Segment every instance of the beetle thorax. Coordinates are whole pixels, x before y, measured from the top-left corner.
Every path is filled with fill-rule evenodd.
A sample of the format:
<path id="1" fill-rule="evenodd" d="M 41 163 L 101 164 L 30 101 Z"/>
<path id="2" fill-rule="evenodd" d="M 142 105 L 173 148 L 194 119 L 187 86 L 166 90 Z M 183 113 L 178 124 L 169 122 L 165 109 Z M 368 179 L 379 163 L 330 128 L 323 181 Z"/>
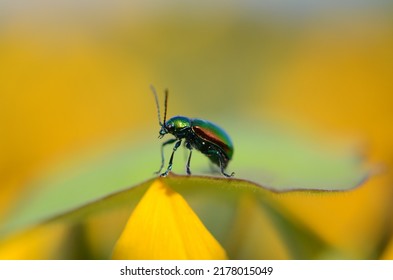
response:
<path id="1" fill-rule="evenodd" d="M 191 122 L 189 118 L 181 116 L 177 116 L 170 118 L 166 123 L 165 125 L 169 133 L 175 134 L 173 133 L 178 133 L 186 129 L 191 127 Z"/>
<path id="2" fill-rule="evenodd" d="M 178 138 L 182 138 L 186 136 L 182 135 L 187 133 L 191 127 L 191 121 L 189 118 L 182 116 L 175 116 L 166 121 L 165 126 L 162 127 L 160 133 L 162 135 L 168 133 L 172 134 Z"/>

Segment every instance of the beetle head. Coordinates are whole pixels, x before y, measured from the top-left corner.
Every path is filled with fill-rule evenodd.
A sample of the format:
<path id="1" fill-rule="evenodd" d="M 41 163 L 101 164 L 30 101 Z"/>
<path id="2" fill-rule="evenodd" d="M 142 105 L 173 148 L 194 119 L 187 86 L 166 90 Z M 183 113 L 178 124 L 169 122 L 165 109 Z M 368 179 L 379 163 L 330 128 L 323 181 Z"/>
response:
<path id="1" fill-rule="evenodd" d="M 160 139 L 164 137 L 165 134 L 169 133 L 169 132 L 166 126 L 162 126 L 159 132 L 159 134 L 158 138 L 160 138 Z"/>

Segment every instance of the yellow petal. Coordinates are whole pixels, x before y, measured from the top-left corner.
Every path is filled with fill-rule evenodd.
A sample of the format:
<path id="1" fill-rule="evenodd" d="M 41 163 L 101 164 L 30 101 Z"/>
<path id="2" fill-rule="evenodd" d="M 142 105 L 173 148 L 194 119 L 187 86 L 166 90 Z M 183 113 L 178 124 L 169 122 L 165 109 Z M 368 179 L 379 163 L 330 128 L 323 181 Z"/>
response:
<path id="1" fill-rule="evenodd" d="M 59 258 L 59 251 L 61 251 L 64 240 L 67 234 L 67 227 L 61 224 L 55 223 L 50 224 L 44 224 L 8 238 L 5 240 L 0 241 L 0 260 L 26 260 L 49 259 Z"/>
<path id="2" fill-rule="evenodd" d="M 130 217 L 120 237 L 115 246 L 112 258 L 115 259 L 226 259 L 227 256 L 225 251 L 218 242 L 205 227 L 181 195 L 169 188 L 162 180 L 159 179 L 154 181 L 141 200 Z"/>
<path id="3" fill-rule="evenodd" d="M 393 260 L 393 234 L 386 248 L 381 257 L 381 259 L 388 260 Z"/>

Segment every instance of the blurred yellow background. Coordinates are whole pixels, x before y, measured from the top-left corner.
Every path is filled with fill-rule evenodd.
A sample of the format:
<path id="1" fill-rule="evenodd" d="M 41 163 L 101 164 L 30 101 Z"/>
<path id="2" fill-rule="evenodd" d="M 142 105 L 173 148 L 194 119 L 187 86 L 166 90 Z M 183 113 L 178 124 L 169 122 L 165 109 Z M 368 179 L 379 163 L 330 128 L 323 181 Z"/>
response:
<path id="1" fill-rule="evenodd" d="M 156 1 L 139 3 L 135 1 L 8 1 L 0 4 L 0 222 L 12 208 L 20 195 L 27 192 L 32 181 L 66 159 L 97 147 L 114 145 L 117 140 L 131 134 L 136 143 L 158 136 L 157 116 L 149 85 L 154 84 L 160 93 L 166 86 L 171 91 L 169 113 L 209 119 L 214 116 L 227 122 L 237 122 L 241 119 L 267 120 L 335 136 L 354 141 L 363 149 L 365 158 L 379 166 L 383 176 L 370 184 L 355 202 L 354 212 L 341 222 L 351 221 L 364 206 L 379 218 L 379 223 L 393 225 L 391 220 L 393 149 L 393 70 L 393 28 L 391 24 L 393 5 L 382 1 L 243 1 L 239 2 L 207 1 L 187 4 L 180 1 Z M 288 202 L 287 207 L 301 216 L 304 210 L 296 203 Z M 325 237 L 334 243 L 346 232 L 336 231 Z M 345 200 L 335 210 L 342 211 L 348 206 Z M 352 231 L 343 242 L 351 239 Z"/>

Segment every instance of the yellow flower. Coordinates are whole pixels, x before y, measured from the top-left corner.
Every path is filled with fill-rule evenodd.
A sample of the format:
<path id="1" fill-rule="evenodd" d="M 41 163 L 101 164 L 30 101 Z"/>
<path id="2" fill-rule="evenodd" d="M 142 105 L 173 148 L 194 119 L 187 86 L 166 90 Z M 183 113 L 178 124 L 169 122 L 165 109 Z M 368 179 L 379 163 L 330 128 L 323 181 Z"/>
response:
<path id="1" fill-rule="evenodd" d="M 12 236 L 4 240 L 0 240 L 0 260 L 29 260 L 52 259 L 57 259 L 59 255 L 59 250 L 61 253 L 64 249 L 63 242 L 69 233 L 67 226 L 65 224 L 57 223 L 51 223 L 49 224 L 43 224 L 31 229 Z"/>
<path id="2" fill-rule="evenodd" d="M 181 195 L 176 192 L 167 186 L 163 180 L 159 179 L 154 181 L 141 200 L 130 217 L 122 233 L 115 246 L 112 258 L 115 259 L 227 259 L 226 252 L 206 228 Z"/>
<path id="3" fill-rule="evenodd" d="M 393 260 L 393 235 L 389 242 L 386 248 L 386 249 L 382 255 L 381 259 L 389 260 Z"/>

